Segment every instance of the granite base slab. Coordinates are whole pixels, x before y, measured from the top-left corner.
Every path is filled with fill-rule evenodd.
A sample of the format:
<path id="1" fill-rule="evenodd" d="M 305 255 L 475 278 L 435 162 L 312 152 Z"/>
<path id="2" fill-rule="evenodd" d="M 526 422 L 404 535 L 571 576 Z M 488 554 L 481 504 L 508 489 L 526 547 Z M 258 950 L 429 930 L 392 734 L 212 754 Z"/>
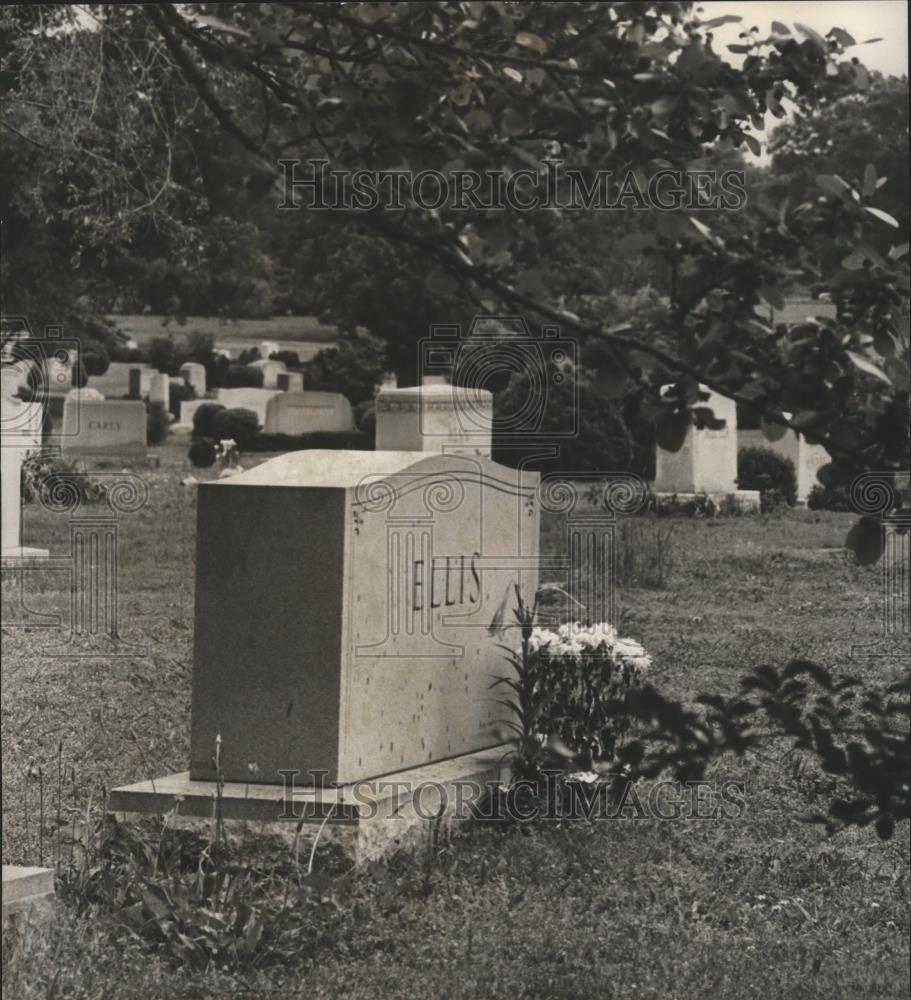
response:
<path id="1" fill-rule="evenodd" d="M 508 746 L 504 745 L 346 785 L 317 787 L 298 785 L 290 775 L 285 785 L 224 782 L 221 793 L 221 815 L 228 837 L 239 840 L 246 836 L 277 836 L 291 843 L 297 838 L 338 843 L 358 865 L 422 843 L 432 826 L 449 830 L 453 824 L 470 817 L 472 804 L 509 777 Z M 208 833 L 215 819 L 217 782 L 191 779 L 186 771 L 111 790 L 107 811 L 122 822 L 148 815 L 168 816 L 168 826 Z"/>
<path id="2" fill-rule="evenodd" d="M 727 502 L 733 501 L 741 511 L 747 512 L 758 511 L 761 505 L 760 491 L 748 490 L 741 490 L 730 492 L 680 492 L 676 493 L 662 492 L 654 494 L 658 501 L 670 501 L 675 499 L 678 503 L 683 504 L 711 500 L 717 509 Z"/>
<path id="3" fill-rule="evenodd" d="M 37 867 L 2 865 L 2 920 L 4 928 L 15 922 L 19 922 L 27 918 L 32 923 L 36 917 L 42 917 L 50 913 L 55 893 L 55 873 L 53 869 Z"/>

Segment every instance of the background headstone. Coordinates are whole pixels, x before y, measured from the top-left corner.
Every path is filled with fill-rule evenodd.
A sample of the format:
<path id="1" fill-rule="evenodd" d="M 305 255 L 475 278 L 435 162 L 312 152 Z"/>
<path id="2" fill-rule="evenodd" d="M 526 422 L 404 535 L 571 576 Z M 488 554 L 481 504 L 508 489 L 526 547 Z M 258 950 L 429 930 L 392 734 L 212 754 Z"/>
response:
<path id="1" fill-rule="evenodd" d="M 286 363 L 276 360 L 259 360 L 251 363 L 250 367 L 261 370 L 263 375 L 263 389 L 275 389 L 277 386 L 277 376 L 287 371 Z"/>
<path id="2" fill-rule="evenodd" d="M 111 456 L 141 458 L 146 457 L 146 406 L 141 400 L 90 400 L 75 398 L 70 393 L 64 404 L 62 429 L 59 443 L 65 456 Z"/>
<path id="3" fill-rule="evenodd" d="M 34 925 L 36 918 L 43 916 L 42 910 L 49 910 L 55 895 L 55 873 L 53 869 L 48 868 L 2 865 L 2 919 L 4 932 L 16 920 L 21 917 L 28 926 Z"/>
<path id="4" fill-rule="evenodd" d="M 157 372 L 151 376 L 149 383 L 149 392 L 148 397 L 150 404 L 155 403 L 161 403 L 167 410 L 170 403 L 170 376 Z"/>
<path id="5" fill-rule="evenodd" d="M 179 371 L 188 385 L 192 387 L 198 397 L 204 396 L 207 390 L 206 371 L 205 366 L 199 363 L 191 362 L 187 362 L 180 367 Z"/>
<path id="6" fill-rule="evenodd" d="M 709 399 L 699 404 L 711 408 L 715 417 L 726 421 L 725 427 L 718 430 L 698 429 L 692 424 L 687 430 L 683 446 L 675 453 L 656 446 L 656 475 L 653 489 L 656 493 L 673 494 L 705 493 L 710 494 L 732 494 L 736 492 L 738 436 L 737 431 L 736 403 L 715 393 L 709 393 Z"/>
<path id="7" fill-rule="evenodd" d="M 380 390 L 376 398 L 376 450 L 381 451 L 392 450 L 461 452 L 489 457 L 491 453 L 493 414 L 493 395 L 487 390 L 452 386 L 444 383 L 432 383 L 424 386 Z"/>
<path id="8" fill-rule="evenodd" d="M 199 399 L 185 400 L 179 403 L 179 418 L 176 424 L 177 428 L 193 428 L 193 419 L 198 408 L 205 403 L 210 402 L 215 402 L 215 400 Z"/>
<path id="9" fill-rule="evenodd" d="M 302 785 L 313 771 L 323 771 L 328 781 L 351 782 L 466 753 L 503 742 L 498 725 L 505 712 L 490 696 L 491 675 L 509 670 L 488 627 L 497 608 L 518 581 L 527 596 L 536 592 L 538 534 L 537 475 L 465 456 L 313 450 L 286 454 L 228 479 L 199 485 L 198 502 L 196 605 L 191 738 L 191 779 L 212 780 L 215 739 L 220 733 L 222 773 L 226 781 L 249 781 L 249 764 L 256 763 L 258 783 L 282 784 L 281 770 L 298 768 Z"/>
<path id="10" fill-rule="evenodd" d="M 790 459 L 794 466 L 797 485 L 797 500 L 799 505 L 805 505 L 811 491 L 818 482 L 817 475 L 819 468 L 831 461 L 831 457 L 824 447 L 807 442 L 803 436 L 790 429 L 776 441 L 769 441 L 760 430 L 739 431 L 740 447 L 751 447 L 768 448 L 785 458 Z"/>
<path id="11" fill-rule="evenodd" d="M 342 394 L 323 392 L 280 392 L 268 401 L 264 426 L 265 432 L 295 435 L 317 432 L 345 432 L 354 430 L 354 422 L 350 402 Z"/>
<path id="12" fill-rule="evenodd" d="M 239 408 L 248 409 L 256 413 L 261 425 L 265 426 L 266 422 L 268 402 L 280 391 L 275 388 L 267 389 L 261 388 L 240 387 L 236 388 L 219 388 L 217 401 L 228 408 Z"/>
<path id="13" fill-rule="evenodd" d="M 105 399 L 122 399 L 130 394 L 130 373 L 134 368 L 139 368 L 139 391 L 141 396 L 147 395 L 149 390 L 149 380 L 152 376 L 152 368 L 148 365 L 125 361 L 112 361 L 103 375 L 90 375 L 87 384 L 90 388 L 98 390 Z"/>
<path id="14" fill-rule="evenodd" d="M 106 399 L 122 399 L 130 395 L 130 372 L 136 368 L 140 371 L 140 384 L 139 395 L 144 396 L 148 394 L 149 381 L 153 373 L 151 367 L 145 364 L 122 362 L 111 362 L 107 370 L 101 375 L 93 375 L 88 377 L 87 386 L 98 390 Z"/>
<path id="15" fill-rule="evenodd" d="M 276 384 L 277 388 L 285 392 L 304 392 L 304 377 L 303 372 L 296 371 L 278 372 L 276 379 Z"/>
<path id="16" fill-rule="evenodd" d="M 3 560 L 47 558 L 48 550 L 23 547 L 21 543 L 21 488 L 22 466 L 28 454 L 41 450 L 43 413 L 41 402 L 26 402 L 14 396 L 19 388 L 19 377 L 15 369 L 3 368 L 0 383 L 0 481 L 2 532 L 0 544 Z"/>

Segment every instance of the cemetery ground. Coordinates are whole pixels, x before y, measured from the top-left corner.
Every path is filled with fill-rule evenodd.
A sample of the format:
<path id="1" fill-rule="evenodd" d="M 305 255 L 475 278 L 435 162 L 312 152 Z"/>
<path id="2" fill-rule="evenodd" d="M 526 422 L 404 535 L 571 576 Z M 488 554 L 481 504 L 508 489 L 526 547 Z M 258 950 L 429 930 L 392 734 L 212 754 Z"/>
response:
<path id="1" fill-rule="evenodd" d="M 185 442 L 173 439 L 150 453 L 162 463 L 143 472 L 151 487 L 150 505 L 121 519 L 120 614 L 124 639 L 148 645 L 147 657 L 103 660 L 44 656 L 41 633 L 6 628 L 3 638 L 3 821 L 4 863 L 57 865 L 59 907 L 50 925 L 30 935 L 3 968 L 11 997 L 147 998 L 309 995 L 313 997 L 608 997 L 662 1000 L 908 996 L 909 871 L 907 822 L 884 844 L 869 828 L 828 837 L 820 827 L 801 822 L 800 815 L 826 807 L 833 782 L 785 741 L 771 738 L 745 757 L 719 759 L 709 778 L 743 782 L 743 815 L 712 819 L 621 818 L 591 822 L 475 823 L 448 837 L 429 834 L 423 849 L 354 871 L 332 847 L 320 846 L 308 877 L 306 843 L 297 868 L 288 851 L 250 839 L 217 869 L 236 876 L 233 900 L 225 884 L 207 908 L 189 900 L 202 862 L 198 846 L 149 826 L 121 830 L 97 825 L 100 804 L 109 788 L 187 768 L 194 590 L 195 490 L 180 483 L 189 473 Z M 802 656 L 885 685 L 900 678 L 899 661 L 850 659 L 851 646 L 873 641 L 880 632 L 880 568 L 850 565 L 840 548 L 852 515 L 792 510 L 783 514 L 707 519 L 638 517 L 622 524 L 620 550 L 622 631 L 639 639 L 655 660 L 649 679 L 665 694 L 692 700 L 700 693 L 734 693 L 739 678 L 756 666 Z M 24 510 L 24 542 L 60 550 L 68 544 L 66 520 L 31 507 Z M 50 573 L 28 574 L 29 605 L 34 611 L 66 613 L 69 594 Z M 142 891 L 164 908 L 157 926 L 129 924 L 126 902 Z M 542 524 L 542 550 L 559 545 L 561 525 L 554 519 Z M 211 961 L 185 942 L 196 936 L 212 942 Z M 248 904 L 264 916 L 251 922 Z"/>

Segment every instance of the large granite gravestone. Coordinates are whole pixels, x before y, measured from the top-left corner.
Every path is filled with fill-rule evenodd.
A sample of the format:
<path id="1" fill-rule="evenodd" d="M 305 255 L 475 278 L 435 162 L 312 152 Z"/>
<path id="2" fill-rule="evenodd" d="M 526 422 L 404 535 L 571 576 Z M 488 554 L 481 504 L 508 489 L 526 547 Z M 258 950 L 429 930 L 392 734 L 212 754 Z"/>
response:
<path id="1" fill-rule="evenodd" d="M 207 390 L 207 381 L 206 370 L 203 364 L 192 362 L 187 362 L 180 367 L 179 371 L 186 383 L 193 388 L 198 398 L 203 396 Z"/>
<path id="2" fill-rule="evenodd" d="M 5 368 L 0 385 L 0 492 L 2 496 L 2 542 L 2 560 L 6 563 L 22 560 L 43 559 L 48 557 L 48 550 L 21 546 L 21 495 L 22 465 L 28 455 L 41 449 L 43 412 L 40 402 L 26 402 L 14 396 L 19 388 L 18 374 L 14 368 Z"/>
<path id="3" fill-rule="evenodd" d="M 146 458 L 146 405 L 140 400 L 96 400 L 74 397 L 70 393 L 64 404 L 62 428 L 60 435 L 60 445 L 64 454 L 69 457 L 89 457 Z"/>
<path id="4" fill-rule="evenodd" d="M 267 414 L 267 408 L 269 401 L 280 391 L 274 387 L 269 389 L 263 388 L 239 387 L 237 388 L 222 388 L 218 390 L 217 402 L 228 408 L 240 408 L 250 410 L 256 414 L 261 426 L 265 426 Z"/>
<path id="5" fill-rule="evenodd" d="M 430 383 L 418 387 L 396 388 L 381 388 L 376 397 L 376 451 L 399 450 L 434 452 L 439 451 L 454 452 L 490 457 L 493 419 L 493 396 L 488 390 L 459 387 L 441 383 Z"/>
<path id="6" fill-rule="evenodd" d="M 249 367 L 260 370 L 263 375 L 263 382 L 262 387 L 265 389 L 273 389 L 277 388 L 277 379 L 278 375 L 287 372 L 287 367 L 285 363 L 277 360 L 259 360 L 251 363 Z"/>
<path id="7" fill-rule="evenodd" d="M 268 401 L 264 428 L 267 433 L 280 433 L 292 435 L 319 432 L 346 432 L 354 430 L 354 422 L 350 403 L 342 394 L 325 392 L 281 392 Z"/>
<path id="8" fill-rule="evenodd" d="M 740 447 L 752 447 L 767 448 L 791 461 L 794 465 L 797 487 L 797 505 L 805 506 L 812 488 L 818 484 L 817 474 L 820 468 L 831 461 L 831 457 L 826 449 L 820 445 L 810 443 L 796 431 L 788 429 L 786 433 L 777 440 L 771 442 L 761 430 L 739 431 Z"/>
<path id="9" fill-rule="evenodd" d="M 683 445 L 675 453 L 656 445 L 656 473 L 653 489 L 657 495 L 684 497 L 704 494 L 716 501 L 730 497 L 743 507 L 759 507 L 759 495 L 757 491 L 741 491 L 736 487 L 738 438 L 736 405 L 734 401 L 701 387 L 708 395 L 708 399 L 700 404 L 711 409 L 715 418 L 726 422 L 720 429 L 698 428 L 693 423 L 687 430 Z"/>
<path id="10" fill-rule="evenodd" d="M 487 626 L 516 581 L 527 595 L 535 592 L 538 535 L 537 476 L 467 456 L 311 450 L 287 454 L 230 478 L 198 487 L 197 566 L 190 779 L 212 780 L 216 741 L 219 737 L 221 772 L 227 781 L 248 781 L 254 764 L 258 783 L 281 784 L 281 770 L 299 769 L 302 784 L 322 773 L 327 781 L 352 782 L 487 748 L 503 741 L 495 724 L 505 716 L 489 692 L 494 675 L 508 669 Z"/>

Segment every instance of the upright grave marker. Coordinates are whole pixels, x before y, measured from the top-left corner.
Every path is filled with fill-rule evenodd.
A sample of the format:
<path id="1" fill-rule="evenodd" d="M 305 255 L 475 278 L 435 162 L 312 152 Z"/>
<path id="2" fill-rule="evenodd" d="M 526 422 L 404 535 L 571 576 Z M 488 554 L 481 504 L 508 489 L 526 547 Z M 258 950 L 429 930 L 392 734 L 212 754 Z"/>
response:
<path id="1" fill-rule="evenodd" d="M 347 432 L 354 429 L 354 422 L 350 403 L 342 394 L 325 392 L 281 392 L 270 399 L 267 404 L 264 428 L 267 433 L 282 433 L 292 435 L 319 432 Z"/>
<path id="2" fill-rule="evenodd" d="M 134 390 L 132 371 L 136 370 L 140 372 L 139 376 L 138 393 L 134 398 L 138 398 L 147 394 L 149 384 L 153 371 L 147 364 L 143 364 L 124 362 L 111 362 L 106 371 L 100 375 L 88 376 L 88 386 L 98 390 L 107 399 L 119 400 L 131 395 Z"/>
<path id="3" fill-rule="evenodd" d="M 250 367 L 262 371 L 263 379 L 262 387 L 265 389 L 277 389 L 277 376 L 286 372 L 287 368 L 284 362 L 273 360 L 259 360 L 251 363 Z"/>
<path id="4" fill-rule="evenodd" d="M 328 781 L 351 782 L 466 753 L 503 742 L 496 724 L 503 714 L 488 690 L 502 653 L 486 630 L 498 605 L 518 581 L 527 595 L 535 592 L 537 567 L 537 474 L 519 472 L 478 457 L 400 453 L 311 451 L 287 454 L 237 476 L 199 486 L 196 605 L 190 778 L 214 780 L 213 757 L 216 737 L 220 735 L 221 769 L 227 781 L 245 780 L 254 761 L 260 782 L 282 783 L 281 771 L 323 772 Z"/>
<path id="5" fill-rule="evenodd" d="M 431 452 L 441 451 L 490 457 L 493 419 L 493 396 L 488 390 L 459 387 L 437 382 L 417 387 L 395 388 L 380 388 L 376 398 L 376 451 L 399 450 Z"/>
<path id="6" fill-rule="evenodd" d="M 70 396 L 65 400 L 60 443 L 64 455 L 71 457 L 91 457 L 146 458 L 146 406 L 141 400 L 94 400 Z"/>
<path id="7" fill-rule="evenodd" d="M 180 374 L 184 377 L 185 382 L 194 389 L 197 397 L 203 397 L 207 389 L 207 379 L 205 366 L 199 363 L 193 362 L 187 362 L 182 365 L 179 370 Z"/>
<path id="8" fill-rule="evenodd" d="M 739 431 L 741 447 L 756 447 L 767 448 L 791 461 L 794 465 L 797 488 L 797 500 L 799 505 L 805 505 L 813 487 L 818 484 L 817 474 L 820 468 L 831 461 L 831 457 L 824 447 L 809 442 L 796 431 L 789 429 L 778 440 L 770 441 L 761 430 Z"/>
<path id="9" fill-rule="evenodd" d="M 304 392 L 304 376 L 302 372 L 298 371 L 279 372 L 276 379 L 276 387 L 283 392 Z"/>
<path id="10" fill-rule="evenodd" d="M 163 406 L 167 411 L 170 401 L 170 376 L 157 372 L 150 377 L 148 398 L 151 405 L 157 403 Z"/>
<path id="11" fill-rule="evenodd" d="M 0 386 L 0 478 L 2 482 L 2 543 L 2 559 L 7 564 L 22 560 L 46 559 L 49 550 L 21 546 L 21 480 L 23 463 L 29 454 L 40 450 L 42 445 L 42 407 L 40 402 L 26 402 L 15 397 L 19 387 L 18 372 L 13 368 L 3 368 Z"/>
<path id="12" fill-rule="evenodd" d="M 222 388 L 218 390 L 217 402 L 228 408 L 236 408 L 249 409 L 257 415 L 260 425 L 265 426 L 267 417 L 267 409 L 269 401 L 280 391 L 275 388 L 268 389 L 264 388 L 239 387 L 237 388 Z"/>
<path id="13" fill-rule="evenodd" d="M 738 439 L 736 405 L 733 401 L 701 387 L 709 396 L 702 405 L 710 408 L 717 419 L 726 421 L 724 427 L 717 429 L 688 427 L 683 444 L 675 453 L 656 445 L 656 473 L 653 489 L 656 494 L 689 497 L 703 494 L 717 502 L 730 497 L 744 507 L 759 507 L 759 491 L 741 491 L 736 487 Z"/>

